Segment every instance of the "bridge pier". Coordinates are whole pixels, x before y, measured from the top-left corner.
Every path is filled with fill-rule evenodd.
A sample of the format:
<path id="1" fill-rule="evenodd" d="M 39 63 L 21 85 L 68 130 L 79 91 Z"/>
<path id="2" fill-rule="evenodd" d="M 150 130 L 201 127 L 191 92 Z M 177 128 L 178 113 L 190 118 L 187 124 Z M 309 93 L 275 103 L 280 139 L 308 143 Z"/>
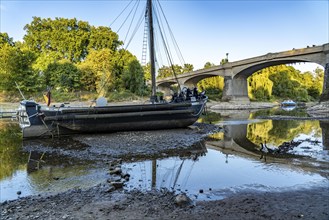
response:
<path id="1" fill-rule="evenodd" d="M 250 101 L 248 95 L 248 89 L 247 78 L 242 77 L 234 78 L 229 76 L 225 76 L 224 79 L 224 87 L 223 92 L 222 101 L 236 102 L 243 103 L 250 103 Z"/>
<path id="2" fill-rule="evenodd" d="M 323 89 L 320 99 L 321 102 L 329 101 L 329 63 L 326 63 L 324 72 L 324 76 Z"/>

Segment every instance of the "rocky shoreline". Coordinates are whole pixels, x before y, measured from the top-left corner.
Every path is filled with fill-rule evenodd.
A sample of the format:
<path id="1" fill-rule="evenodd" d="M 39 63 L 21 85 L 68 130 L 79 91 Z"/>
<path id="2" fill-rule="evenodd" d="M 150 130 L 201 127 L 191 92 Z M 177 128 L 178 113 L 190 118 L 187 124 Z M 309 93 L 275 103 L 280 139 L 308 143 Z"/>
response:
<path id="1" fill-rule="evenodd" d="M 210 102 L 208 106 L 208 103 L 207 106 L 212 110 L 244 110 L 261 109 L 272 108 L 280 105 L 279 103 L 261 102 L 240 103 L 221 102 Z"/>
<path id="2" fill-rule="evenodd" d="M 312 106 L 307 109 L 307 113 L 313 117 L 324 117 L 329 118 L 329 100 L 328 102 L 324 102 L 316 104 L 317 105 Z"/>

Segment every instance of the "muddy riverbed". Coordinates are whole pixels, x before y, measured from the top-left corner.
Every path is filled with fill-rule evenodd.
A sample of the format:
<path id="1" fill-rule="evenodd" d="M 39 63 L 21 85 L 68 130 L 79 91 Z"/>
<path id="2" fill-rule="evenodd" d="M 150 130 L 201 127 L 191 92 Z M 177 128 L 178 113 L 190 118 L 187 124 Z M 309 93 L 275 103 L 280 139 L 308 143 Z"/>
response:
<path id="1" fill-rule="evenodd" d="M 321 140 L 318 131 L 311 131 L 309 122 L 286 121 L 301 119 L 301 116 L 269 116 L 275 121 L 261 119 L 257 116 L 250 117 L 247 111 L 246 118 L 242 110 L 235 114 L 235 119 L 229 118 L 226 122 L 213 125 L 198 123 L 187 129 L 145 132 L 123 132 L 111 134 L 81 135 L 57 139 L 51 141 L 43 140 L 24 141 L 22 146 L 15 133 L 5 127 L 5 135 L 9 136 L 25 154 L 24 160 L 29 158 L 27 169 L 28 181 L 48 181 L 47 190 L 27 193 L 13 185 L 19 185 L 21 176 L 14 174 L 11 178 L 16 180 L 7 183 L 14 195 L 5 200 L 5 189 L 1 185 L 0 198 L 1 219 L 321 219 L 329 220 L 329 185 L 328 146 L 324 147 L 324 142 L 328 143 L 327 115 L 322 114 L 323 108 L 326 113 L 328 108 L 321 106 L 312 109 L 312 116 L 326 119 L 320 123 L 323 135 Z M 260 179 L 259 184 L 247 184 L 242 187 L 228 187 L 219 192 L 203 183 L 209 181 L 202 172 L 194 175 L 193 184 L 198 183 L 194 191 L 182 188 L 179 177 L 175 189 L 161 186 L 166 184 L 158 179 L 153 182 L 154 175 L 148 176 L 146 183 L 135 177 L 134 169 L 146 161 L 154 167 L 160 166 L 155 160 L 173 164 L 173 157 L 192 167 L 195 161 L 201 165 L 204 154 L 215 156 L 225 164 L 230 163 L 234 168 L 219 167 L 225 174 L 222 178 L 221 173 L 212 173 L 212 182 L 233 183 L 222 180 L 228 176 L 241 182 L 254 174 Z M 290 140 L 296 130 L 310 130 L 310 138 L 301 133 L 296 140 L 304 140 L 303 144 L 291 149 L 287 155 L 268 156 L 266 162 L 256 146 L 251 149 L 237 148 L 230 143 L 234 140 L 248 146 L 249 139 L 257 140 L 271 133 L 276 132 Z M 100 167 L 106 170 L 106 175 L 94 173 L 75 180 L 76 184 L 65 189 L 61 182 L 69 182 L 71 177 L 63 176 L 60 172 L 73 164 L 83 164 L 79 171 L 92 167 Z M 35 171 L 44 161 L 52 163 L 40 170 L 45 172 L 33 177 Z M 223 166 L 214 161 L 206 163 L 210 171 L 213 167 Z M 16 153 L 11 153 L 9 148 L 8 160 L 18 160 Z M 215 137 L 222 132 L 227 135 L 233 133 L 232 137 Z M 4 151 L 8 150 L 8 141 L 3 138 Z M 274 138 L 267 146 L 273 147 L 278 140 Z M 283 125 L 276 129 L 277 121 L 284 119 Z M 39 160 L 32 160 L 32 151 L 38 156 Z M 306 184 L 295 184 L 306 180 Z M 22 162 L 17 162 L 17 167 L 21 166 Z M 185 169 L 179 166 L 176 170 Z M 196 182 L 198 174 L 201 178 Z M 1 162 L 6 162 L 4 156 Z M 88 182 L 98 183 L 89 185 Z M 275 174 L 268 175 L 269 171 Z M 314 130 L 320 130 L 319 126 Z M 48 159 L 46 155 L 53 157 Z M 243 134 L 241 139 L 239 133 Z M 268 187 L 273 183 L 273 187 Z"/>
<path id="2" fill-rule="evenodd" d="M 44 152 L 58 155 L 63 158 L 71 158 L 72 163 L 79 161 L 91 161 L 95 164 L 105 164 L 110 174 L 108 178 L 95 186 L 83 188 L 77 187 L 57 193 L 48 192 L 29 196 L 22 196 L 18 195 L 19 199 L 4 201 L 0 204 L 1 210 L 1 219 L 329 219 L 329 192 L 328 181 L 321 181 L 321 184 L 295 188 L 280 188 L 276 191 L 260 190 L 253 188 L 246 188 L 236 192 L 232 191 L 226 194 L 223 198 L 215 200 L 198 200 L 182 191 L 171 191 L 166 188 L 154 188 L 141 190 L 135 186 L 131 191 L 123 186 L 133 181 L 128 170 L 120 170 L 122 163 L 155 158 L 167 158 L 172 155 L 196 159 L 207 151 L 203 142 L 209 134 L 215 133 L 221 130 L 220 126 L 202 124 L 198 123 L 187 129 L 183 129 L 164 131 L 140 132 L 126 132 L 111 134 L 104 134 L 88 136 L 74 136 L 69 139 L 63 138 L 49 142 L 41 140 L 35 141 L 28 141 L 23 144 L 24 151 Z M 212 191 L 210 189 L 200 189 L 199 194 L 204 194 L 203 190 Z M 116 185 L 117 181 L 124 184 Z M 22 194 L 18 190 L 16 194 Z M 51 178 L 59 179 L 56 176 Z"/>

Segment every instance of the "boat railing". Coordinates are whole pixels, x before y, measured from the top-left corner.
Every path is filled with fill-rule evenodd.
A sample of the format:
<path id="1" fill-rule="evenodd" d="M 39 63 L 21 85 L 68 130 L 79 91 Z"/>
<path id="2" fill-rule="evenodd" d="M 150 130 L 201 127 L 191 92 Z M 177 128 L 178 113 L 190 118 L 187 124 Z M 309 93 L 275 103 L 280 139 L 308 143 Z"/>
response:
<path id="1" fill-rule="evenodd" d="M 15 118 L 16 116 L 16 111 L 0 111 L 0 119 L 7 118 Z"/>

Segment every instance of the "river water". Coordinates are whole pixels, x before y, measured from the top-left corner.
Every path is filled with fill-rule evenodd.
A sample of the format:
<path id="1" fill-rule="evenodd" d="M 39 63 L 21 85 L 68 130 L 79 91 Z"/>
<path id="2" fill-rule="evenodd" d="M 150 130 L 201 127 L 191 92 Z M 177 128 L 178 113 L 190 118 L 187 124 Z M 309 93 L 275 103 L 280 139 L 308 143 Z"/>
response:
<path id="1" fill-rule="evenodd" d="M 165 157 L 161 155 L 157 158 L 134 161 L 123 162 L 122 169 L 124 173 L 129 173 L 131 179 L 125 184 L 124 189 L 129 190 L 135 189 L 144 190 L 155 188 L 162 190 L 173 190 L 178 193 L 185 192 L 194 200 L 207 200 L 220 199 L 232 194 L 247 190 L 268 191 L 280 191 L 313 187 L 318 186 L 329 186 L 329 151 L 328 122 L 320 122 L 316 120 L 284 120 L 256 119 L 260 116 L 267 116 L 272 114 L 305 116 L 307 114 L 302 110 L 289 111 L 263 110 L 255 112 L 241 111 L 211 113 L 202 119 L 201 122 L 216 124 L 223 127 L 222 131 L 209 136 L 205 142 L 197 143 L 198 147 L 196 151 L 182 156 L 182 154 Z M 19 127 L 17 121 L 9 119 L 0 119 L 0 156 L 1 160 L 0 175 L 0 202 L 11 200 L 26 196 L 61 192 L 76 188 L 85 188 L 105 183 L 109 177 L 108 164 L 97 163 L 59 156 L 57 154 L 28 151 L 24 148 Z M 261 143 L 266 144 L 273 152 L 262 155 L 260 148 Z"/>

